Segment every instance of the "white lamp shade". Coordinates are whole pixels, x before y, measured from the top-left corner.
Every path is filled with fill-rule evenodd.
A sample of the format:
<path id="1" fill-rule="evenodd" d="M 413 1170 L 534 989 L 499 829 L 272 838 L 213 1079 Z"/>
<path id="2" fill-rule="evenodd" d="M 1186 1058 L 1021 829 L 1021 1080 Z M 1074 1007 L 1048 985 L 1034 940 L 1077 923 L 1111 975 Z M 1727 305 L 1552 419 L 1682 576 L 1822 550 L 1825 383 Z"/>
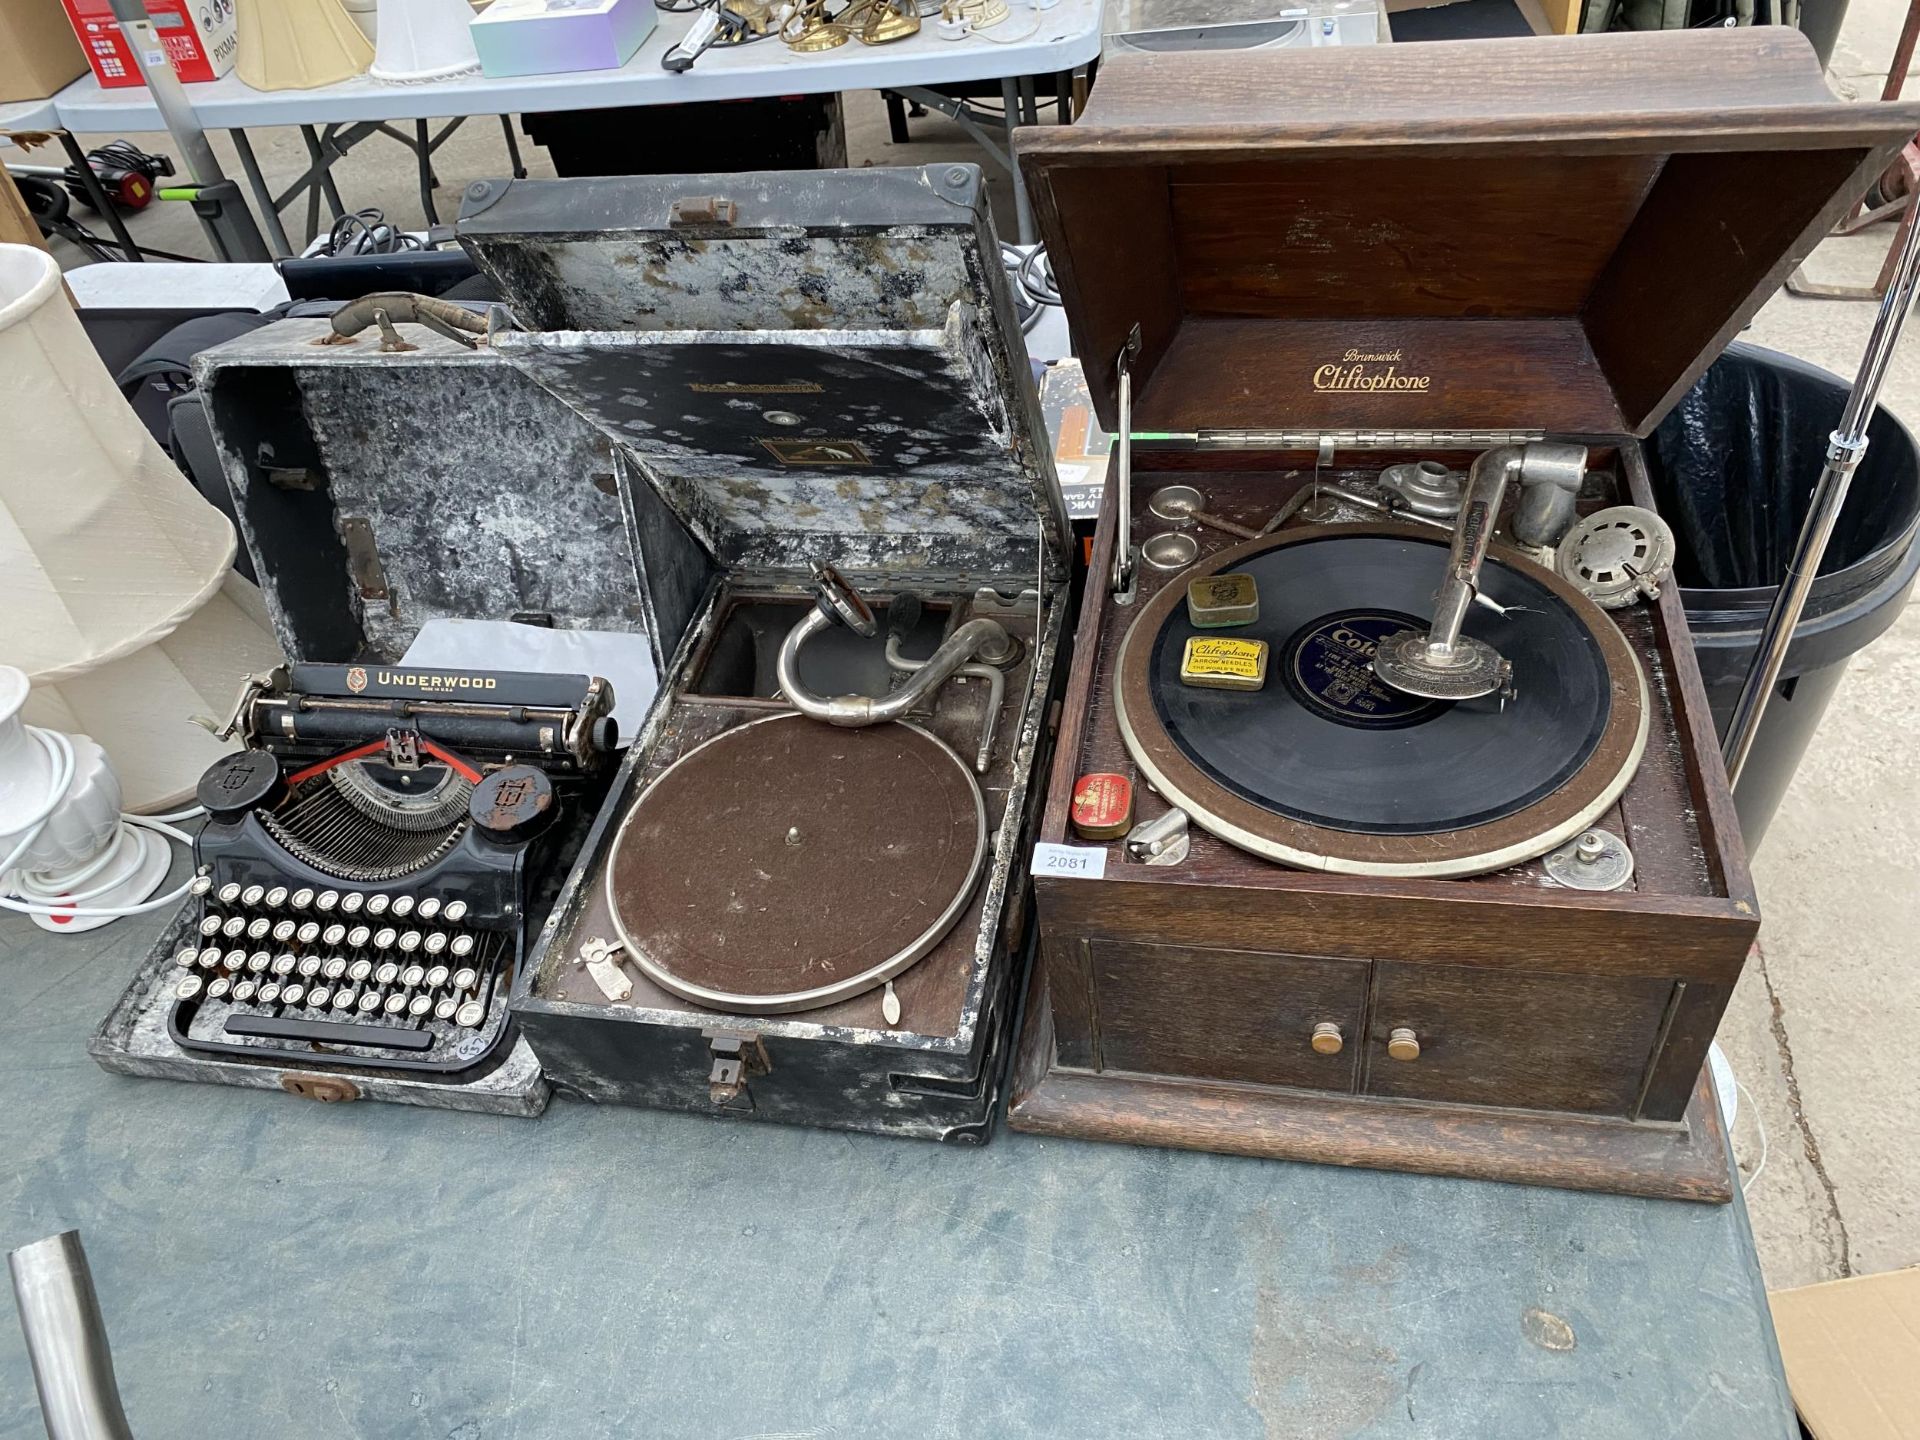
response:
<path id="1" fill-rule="evenodd" d="M 238 51 L 234 67 L 244 83 L 259 90 L 305 89 L 334 84 L 365 72 L 373 57 L 373 46 L 337 0 L 238 0 L 236 16 Z"/>
<path id="2" fill-rule="evenodd" d="M 221 589 L 199 611 L 157 643 L 79 677 L 57 684 L 35 684 L 21 713 L 25 722 L 69 733 L 89 734 L 106 750 L 119 777 L 123 809 L 134 812 L 163 812 L 189 804 L 199 777 L 216 758 L 235 747 L 193 721 L 197 715 L 224 722 L 245 678 L 280 665 L 282 656 L 257 588 L 230 571 Z"/>
<path id="3" fill-rule="evenodd" d="M 370 73 L 376 79 L 393 82 L 426 81 L 446 78 L 479 69 L 480 61 L 469 29 L 473 11 L 467 0 L 378 0 L 378 49 Z"/>
<path id="4" fill-rule="evenodd" d="M 0 662 L 18 667 L 36 684 L 62 681 L 134 653 L 168 635 L 221 588 L 237 542 L 230 524 L 194 491 L 119 393 L 61 290 L 59 268 L 50 255 L 34 247 L 0 244 L 0 435 L 6 436 L 0 483 Z"/>

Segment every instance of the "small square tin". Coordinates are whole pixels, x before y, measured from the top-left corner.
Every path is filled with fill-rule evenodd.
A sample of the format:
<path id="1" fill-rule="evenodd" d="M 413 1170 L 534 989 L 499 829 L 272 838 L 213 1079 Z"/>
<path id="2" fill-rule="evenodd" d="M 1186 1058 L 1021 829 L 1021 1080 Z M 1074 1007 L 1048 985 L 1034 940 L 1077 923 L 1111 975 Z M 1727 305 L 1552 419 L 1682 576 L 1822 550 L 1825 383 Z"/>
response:
<path id="1" fill-rule="evenodd" d="M 1267 641 L 1193 636 L 1185 640 L 1180 673 L 1182 682 L 1188 686 L 1256 692 L 1263 688 L 1267 673 L 1269 647 Z"/>
<path id="2" fill-rule="evenodd" d="M 1242 572 L 1201 577 L 1189 582 L 1187 594 L 1187 608 L 1191 623 L 1198 628 L 1220 628 L 1248 624 L 1259 618 L 1258 586 L 1251 575 Z"/>

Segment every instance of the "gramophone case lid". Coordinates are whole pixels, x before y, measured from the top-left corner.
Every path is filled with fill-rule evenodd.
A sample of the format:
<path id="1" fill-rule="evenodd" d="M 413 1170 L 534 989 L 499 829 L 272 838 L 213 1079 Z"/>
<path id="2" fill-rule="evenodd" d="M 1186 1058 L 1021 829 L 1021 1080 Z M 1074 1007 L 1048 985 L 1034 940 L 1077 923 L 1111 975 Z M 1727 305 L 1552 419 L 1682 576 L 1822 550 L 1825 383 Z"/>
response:
<path id="1" fill-rule="evenodd" d="M 823 559 L 850 571 L 1029 576 L 1067 551 L 1068 527 L 1035 390 L 976 167 L 950 164 L 912 169 L 499 181 L 469 187 L 458 235 L 530 330 L 497 336 L 496 351 L 614 438 L 679 518 L 723 565 L 802 570 Z"/>
<path id="2" fill-rule="evenodd" d="M 1536 429 L 1569 434 L 1647 433 L 1918 128 L 1920 104 L 1839 103 L 1826 88 L 1812 46 L 1795 30 L 1764 27 L 1396 46 L 1119 56 L 1104 62 L 1085 113 L 1073 126 L 1020 128 L 1014 141 L 1102 425 L 1116 424 L 1116 358 L 1135 323 L 1143 344 L 1135 364 L 1135 430 Z"/>

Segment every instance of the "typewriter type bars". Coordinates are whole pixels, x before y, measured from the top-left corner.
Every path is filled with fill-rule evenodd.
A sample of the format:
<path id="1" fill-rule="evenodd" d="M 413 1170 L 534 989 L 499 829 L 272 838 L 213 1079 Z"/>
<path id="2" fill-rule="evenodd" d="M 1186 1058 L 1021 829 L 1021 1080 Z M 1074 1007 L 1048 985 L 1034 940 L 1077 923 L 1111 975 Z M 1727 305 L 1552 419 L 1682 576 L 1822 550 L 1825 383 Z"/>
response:
<path id="1" fill-rule="evenodd" d="M 208 770 L 199 788 L 210 819 L 197 844 L 192 917 L 176 951 L 170 1032 L 185 1049 L 455 1074 L 504 1051 L 511 980 L 522 953 L 530 862 L 562 811 L 559 789 L 601 770 L 615 740 L 608 686 L 586 677 L 523 676 L 441 671 L 426 675 L 348 667 L 298 666 L 255 683 L 243 696 L 233 726 L 249 743 Z M 461 698 L 418 698 L 428 684 Z"/>

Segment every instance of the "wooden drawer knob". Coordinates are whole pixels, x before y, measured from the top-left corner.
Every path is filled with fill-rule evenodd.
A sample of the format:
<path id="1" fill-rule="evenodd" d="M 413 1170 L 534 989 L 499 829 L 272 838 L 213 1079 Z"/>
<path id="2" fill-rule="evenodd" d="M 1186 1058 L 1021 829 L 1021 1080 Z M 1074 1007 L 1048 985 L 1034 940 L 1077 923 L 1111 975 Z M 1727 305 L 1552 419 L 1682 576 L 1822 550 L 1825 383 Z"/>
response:
<path id="1" fill-rule="evenodd" d="M 1331 1022 L 1320 1022 L 1314 1026 L 1310 1041 L 1312 1049 L 1317 1053 L 1324 1055 L 1334 1055 L 1341 1052 L 1344 1042 L 1342 1032 L 1338 1024 Z"/>
<path id="2" fill-rule="evenodd" d="M 1414 1061 L 1420 1056 L 1421 1048 L 1416 1033 L 1412 1028 L 1394 1028 L 1390 1033 L 1387 1044 L 1388 1055 L 1393 1059 L 1400 1061 Z"/>

